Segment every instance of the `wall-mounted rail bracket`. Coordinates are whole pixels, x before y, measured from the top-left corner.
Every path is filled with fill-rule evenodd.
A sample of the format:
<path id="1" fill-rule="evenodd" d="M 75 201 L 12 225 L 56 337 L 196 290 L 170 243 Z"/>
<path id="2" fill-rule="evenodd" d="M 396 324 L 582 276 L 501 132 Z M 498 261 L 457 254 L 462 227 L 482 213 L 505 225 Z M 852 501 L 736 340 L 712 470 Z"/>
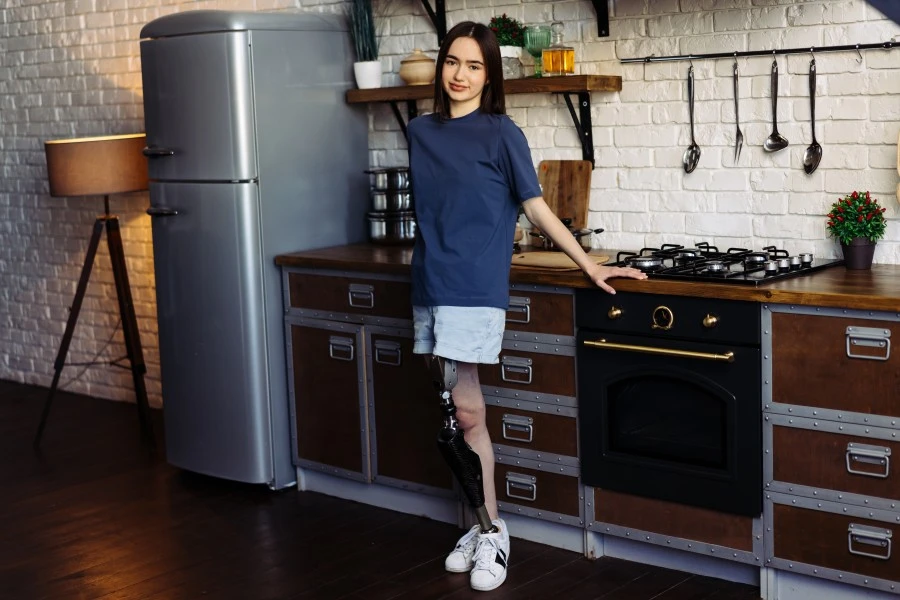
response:
<path id="1" fill-rule="evenodd" d="M 603 37 L 608 37 L 610 34 L 608 0 L 592 0 L 592 4 L 594 5 L 597 18 L 598 28 L 598 36 Z"/>
<path id="2" fill-rule="evenodd" d="M 438 46 L 439 48 L 447 32 L 445 8 L 445 0 L 435 0 L 435 5 L 433 9 L 429 0 L 422 0 L 423 5 L 436 30 Z"/>
<path id="3" fill-rule="evenodd" d="M 407 129 L 407 123 L 418 115 L 416 103 L 414 100 L 406 100 L 407 112 L 407 119 L 405 122 L 404 120 L 397 101 L 389 101 L 389 103 L 401 130 L 405 138 L 408 140 Z"/>
<path id="4" fill-rule="evenodd" d="M 595 164 L 594 151 L 592 137 L 591 102 L 590 92 L 585 91 L 574 93 L 578 95 L 579 115 L 576 115 L 575 109 L 571 100 L 572 92 L 561 92 L 564 98 L 578 136 L 582 146 L 582 155 L 584 160 L 589 160 L 594 168 Z"/>

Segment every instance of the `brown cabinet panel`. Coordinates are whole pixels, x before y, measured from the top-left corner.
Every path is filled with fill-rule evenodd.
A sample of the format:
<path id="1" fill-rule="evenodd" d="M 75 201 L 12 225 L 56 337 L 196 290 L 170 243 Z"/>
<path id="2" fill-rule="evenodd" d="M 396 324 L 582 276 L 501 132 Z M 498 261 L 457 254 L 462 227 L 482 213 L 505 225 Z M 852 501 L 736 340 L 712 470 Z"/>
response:
<path id="1" fill-rule="evenodd" d="M 361 351 L 359 337 L 353 333 L 338 332 L 309 326 L 291 325 L 292 361 L 297 437 L 297 451 L 300 458 L 363 474 L 364 456 L 361 433 L 365 425 L 360 409 L 361 388 L 359 378 L 359 355 Z M 351 346 L 344 345 L 343 339 L 352 342 Z M 336 346 L 332 337 L 341 338 Z"/>
<path id="2" fill-rule="evenodd" d="M 574 335 L 574 296 L 570 294 L 550 293 L 523 291 L 512 289 L 510 293 L 510 307 L 507 311 L 506 320 L 506 330 L 543 334 L 553 334 L 570 336 Z"/>
<path id="3" fill-rule="evenodd" d="M 412 311 L 410 297 L 410 285 L 406 282 L 351 277 L 290 273 L 288 277 L 290 302 L 291 307 L 303 308 L 341 313 L 358 314 L 412 320 Z"/>
<path id="4" fill-rule="evenodd" d="M 893 541 L 896 542 L 900 527 L 894 524 L 820 511 L 779 504 L 773 504 L 774 556 L 778 558 L 890 580 L 900 580 L 900 559 L 897 552 L 892 552 L 888 560 L 851 554 L 847 528 L 852 524 L 879 529 L 893 530 Z M 857 541 L 853 543 L 853 551 L 887 555 L 887 548 Z"/>
<path id="5" fill-rule="evenodd" d="M 371 333 L 371 340 L 373 401 L 375 420 L 375 435 L 377 459 L 377 470 L 374 477 L 382 476 L 444 489 L 452 489 L 452 474 L 438 451 L 436 440 L 442 421 L 438 399 L 423 357 L 412 354 L 413 338 Z"/>
<path id="6" fill-rule="evenodd" d="M 575 396 L 575 357 L 535 353 L 503 349 L 500 355 L 500 363 L 489 365 L 478 365 L 480 383 L 483 385 L 529 391 L 552 395 Z M 529 366 L 521 366 L 525 360 L 532 360 Z"/>
<path id="7" fill-rule="evenodd" d="M 494 477 L 498 501 L 579 517 L 581 502 L 578 478 L 514 465 L 496 463 Z"/>
<path id="8" fill-rule="evenodd" d="M 492 443 L 573 457 L 578 456 L 576 419 L 571 417 L 512 408 L 488 404 L 485 415 Z M 531 425 L 521 425 L 516 422 L 516 418 L 532 419 Z M 513 417 L 504 421 L 505 415 Z M 530 436 L 531 442 L 527 441 Z"/>
<path id="9" fill-rule="evenodd" d="M 778 481 L 889 499 L 900 499 L 900 478 L 895 469 L 891 472 L 882 464 L 873 463 L 864 456 L 851 452 L 849 465 L 853 470 L 866 472 L 870 475 L 850 473 L 847 468 L 849 443 L 890 448 L 891 457 L 897 457 L 900 452 L 900 443 L 870 438 L 781 426 L 773 427 L 773 449 L 774 479 Z M 886 473 L 887 477 L 873 476 Z"/>
<path id="10" fill-rule="evenodd" d="M 674 503 L 599 489 L 594 489 L 594 517 L 596 521 L 690 540 L 694 540 L 746 551 L 753 551 L 752 518 Z"/>
<path id="11" fill-rule="evenodd" d="M 772 316 L 772 340 L 773 398 L 775 402 L 889 416 L 900 416 L 898 393 L 900 389 L 900 352 L 892 351 L 887 361 L 847 357 L 847 327 L 874 328 L 891 331 L 891 338 L 895 343 L 900 337 L 900 323 L 883 321 L 775 312 Z M 886 348 L 851 342 L 850 347 L 853 354 L 881 357 L 886 356 Z"/>

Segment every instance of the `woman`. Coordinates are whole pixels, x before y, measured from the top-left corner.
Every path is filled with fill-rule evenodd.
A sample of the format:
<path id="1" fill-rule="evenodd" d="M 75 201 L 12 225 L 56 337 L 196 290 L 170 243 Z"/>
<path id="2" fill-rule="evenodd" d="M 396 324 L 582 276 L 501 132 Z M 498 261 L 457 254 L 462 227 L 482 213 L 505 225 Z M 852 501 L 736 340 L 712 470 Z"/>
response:
<path id="1" fill-rule="evenodd" d="M 433 113 L 413 119 L 408 126 L 410 166 L 418 229 L 412 260 L 412 301 L 414 309 L 415 353 L 437 356 L 457 362 L 458 382 L 452 391 L 458 421 L 466 442 L 479 456 L 482 469 L 485 506 L 496 531 L 483 534 L 478 524 L 462 537 L 444 563 L 450 572 L 471 572 L 470 583 L 474 590 L 493 590 L 505 581 L 510 536 L 503 520 L 498 517 L 493 475 L 494 457 L 485 422 L 485 409 L 477 372 L 477 363 L 498 363 L 509 297 L 509 273 L 516 220 L 520 204 L 527 218 L 565 252 L 595 284 L 610 293 L 616 293 L 605 281 L 613 277 L 646 278 L 633 268 L 601 267 L 588 258 L 577 241 L 544 202 L 525 136 L 506 114 L 499 46 L 493 33 L 484 25 L 465 21 L 449 30 L 437 57 Z"/>

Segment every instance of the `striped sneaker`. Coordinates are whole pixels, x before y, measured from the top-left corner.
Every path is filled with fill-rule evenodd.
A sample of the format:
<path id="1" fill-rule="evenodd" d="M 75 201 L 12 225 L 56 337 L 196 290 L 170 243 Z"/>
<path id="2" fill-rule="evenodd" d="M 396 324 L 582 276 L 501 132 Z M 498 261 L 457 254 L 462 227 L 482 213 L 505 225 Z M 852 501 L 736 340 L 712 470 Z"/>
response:
<path id="1" fill-rule="evenodd" d="M 501 530 L 496 533 L 479 534 L 473 559 L 474 563 L 470 577 L 470 584 L 473 589 L 479 591 L 489 591 L 497 588 L 505 581 L 507 574 L 507 565 L 510 548 L 510 542 L 508 530 L 505 523 L 501 518 L 491 522 Z"/>
<path id="2" fill-rule="evenodd" d="M 473 557 L 475 552 L 478 535 L 480 532 L 480 526 L 476 524 L 463 536 L 459 539 L 453 551 L 449 554 L 445 560 L 445 569 L 450 572 L 457 573 L 463 573 L 471 570 L 474 563 Z"/>

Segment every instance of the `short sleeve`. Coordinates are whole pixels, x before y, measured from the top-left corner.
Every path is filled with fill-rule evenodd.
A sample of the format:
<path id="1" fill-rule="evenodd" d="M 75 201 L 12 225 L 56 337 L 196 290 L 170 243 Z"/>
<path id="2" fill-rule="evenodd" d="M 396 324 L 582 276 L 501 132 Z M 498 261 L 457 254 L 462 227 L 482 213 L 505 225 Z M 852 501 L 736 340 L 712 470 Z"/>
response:
<path id="1" fill-rule="evenodd" d="M 508 117 L 503 117 L 500 123 L 500 161 L 514 198 L 520 203 L 542 195 L 535 169 L 532 162 L 531 152 L 524 134 L 518 126 Z"/>

